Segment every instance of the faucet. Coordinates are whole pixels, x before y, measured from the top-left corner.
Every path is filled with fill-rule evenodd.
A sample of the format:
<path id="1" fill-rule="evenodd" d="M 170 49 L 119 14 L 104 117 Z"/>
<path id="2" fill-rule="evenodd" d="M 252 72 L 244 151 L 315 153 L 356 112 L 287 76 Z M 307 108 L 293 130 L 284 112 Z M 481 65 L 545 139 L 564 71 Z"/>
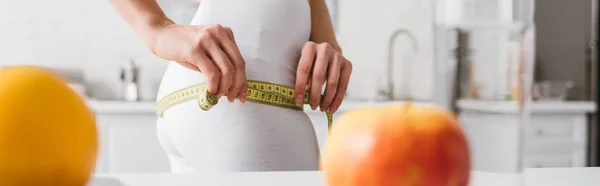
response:
<path id="1" fill-rule="evenodd" d="M 394 31 L 389 39 L 388 54 L 388 59 L 386 69 L 387 67 L 387 84 L 386 88 L 378 90 L 379 95 L 386 100 L 395 100 L 393 74 L 394 70 L 394 52 L 395 40 L 401 35 L 406 35 L 411 39 L 413 52 L 418 52 L 418 44 L 416 36 L 412 32 L 407 29 L 398 29 Z M 411 74 L 407 73 L 411 70 L 408 68 L 403 68 L 404 73 L 402 74 L 407 78 Z M 404 99 L 410 100 L 411 99 L 409 95 L 404 95 Z M 405 82 L 408 78 L 404 79 Z"/>

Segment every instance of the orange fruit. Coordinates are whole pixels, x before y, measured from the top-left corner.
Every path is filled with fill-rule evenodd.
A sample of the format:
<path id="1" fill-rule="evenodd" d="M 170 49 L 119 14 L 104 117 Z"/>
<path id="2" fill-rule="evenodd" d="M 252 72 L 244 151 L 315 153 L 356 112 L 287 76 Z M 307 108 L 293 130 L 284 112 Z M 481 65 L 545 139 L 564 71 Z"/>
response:
<path id="1" fill-rule="evenodd" d="M 0 68 L 0 186 L 82 186 L 86 185 L 93 171 L 96 162 L 98 146 L 96 125 L 93 113 L 85 103 L 81 96 L 71 89 L 63 78 L 47 69 L 33 66 L 15 66 Z"/>
<path id="2" fill-rule="evenodd" d="M 453 114 L 440 108 L 420 106 L 407 104 L 386 107 L 355 109 L 343 114 L 336 122 L 324 147 L 321 165 L 327 185 L 332 186 L 467 186 L 470 178 L 470 153 L 466 137 Z"/>

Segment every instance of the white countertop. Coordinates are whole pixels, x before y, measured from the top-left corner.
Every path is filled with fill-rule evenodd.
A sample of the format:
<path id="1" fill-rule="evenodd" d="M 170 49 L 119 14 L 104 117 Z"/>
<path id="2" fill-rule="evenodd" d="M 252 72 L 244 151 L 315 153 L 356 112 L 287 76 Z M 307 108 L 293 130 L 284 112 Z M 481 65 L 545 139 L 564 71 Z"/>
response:
<path id="1" fill-rule="evenodd" d="M 132 102 L 116 100 L 87 100 L 88 104 L 95 113 L 112 114 L 154 114 L 156 105 L 154 100 L 144 101 Z M 345 100 L 341 106 L 338 112 L 361 107 L 374 107 L 402 103 L 401 101 L 387 102 L 371 102 L 363 101 Z M 308 105 L 305 105 L 305 112 L 320 112 L 319 110 L 312 111 Z M 428 103 L 415 103 L 421 105 L 433 105 Z"/>
<path id="2" fill-rule="evenodd" d="M 596 111 L 596 104 L 591 101 L 537 101 L 535 102 L 531 102 L 530 108 L 531 112 L 538 113 L 588 113 Z M 492 101 L 470 100 L 458 100 L 457 103 L 458 108 L 462 110 L 467 110 L 480 112 L 503 113 L 513 113 L 518 111 L 518 104 L 513 101 Z"/>
<path id="3" fill-rule="evenodd" d="M 526 171 L 526 175 L 525 179 L 527 186 L 560 186 L 596 186 L 600 185 L 600 167 L 588 167 L 586 168 L 549 168 L 531 169 Z"/>
<path id="4" fill-rule="evenodd" d="M 194 186 L 203 185 L 210 186 L 214 185 L 225 186 L 253 185 L 270 186 L 279 186 L 283 185 L 290 186 L 325 186 L 322 173 L 317 171 L 308 171 L 304 172 L 257 172 L 235 173 L 211 174 L 172 174 L 168 173 L 160 174 L 96 174 L 88 186 Z M 600 168 L 542 168 L 540 169 L 529 169 L 521 176 L 517 174 L 508 174 L 473 171 L 471 178 L 470 186 L 568 186 L 572 185 L 581 186 L 600 186 Z"/>
<path id="5" fill-rule="evenodd" d="M 147 101 L 132 102 L 115 100 L 87 100 L 88 105 L 97 113 L 134 114 L 155 114 L 155 101 L 151 100 Z M 531 107 L 532 112 L 541 113 L 541 112 L 548 113 L 556 112 L 565 113 L 587 113 L 596 111 L 596 106 L 594 102 L 582 101 L 570 101 L 568 102 L 536 102 L 532 103 Z M 506 101 L 482 101 L 460 100 L 457 103 L 460 109 L 467 110 L 471 110 L 481 112 L 506 113 L 512 113 L 517 111 L 517 103 Z M 345 100 L 341 106 L 338 112 L 342 112 L 352 109 L 363 107 L 376 107 L 402 103 L 402 101 L 382 102 L 374 102 L 350 100 Z M 320 111 L 312 111 L 308 105 L 305 105 L 305 112 L 318 112 Z M 417 103 L 415 104 L 431 106 L 435 104 L 429 103 Z"/>
<path id="6" fill-rule="evenodd" d="M 156 104 L 155 101 L 144 101 L 132 102 L 116 100 L 86 100 L 87 103 L 93 111 L 97 113 L 108 114 L 153 114 L 156 112 L 155 109 Z"/>

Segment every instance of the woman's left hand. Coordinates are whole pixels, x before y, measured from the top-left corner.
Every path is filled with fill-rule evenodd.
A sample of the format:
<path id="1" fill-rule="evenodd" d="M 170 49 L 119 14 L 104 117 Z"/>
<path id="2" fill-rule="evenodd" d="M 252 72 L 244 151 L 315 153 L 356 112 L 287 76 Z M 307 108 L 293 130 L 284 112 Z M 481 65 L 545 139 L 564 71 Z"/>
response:
<path id="1" fill-rule="evenodd" d="M 352 70 L 352 64 L 341 55 L 343 54 L 327 43 L 322 43 L 318 44 L 313 42 L 309 42 L 304 45 L 297 70 L 295 90 L 295 100 L 297 105 L 302 105 L 305 91 L 310 90 L 309 104 L 314 111 L 318 106 L 322 112 L 328 110 L 332 113 L 335 113 L 341 104 L 346 92 Z M 321 93 L 323 86 L 326 86 L 323 96 Z"/>

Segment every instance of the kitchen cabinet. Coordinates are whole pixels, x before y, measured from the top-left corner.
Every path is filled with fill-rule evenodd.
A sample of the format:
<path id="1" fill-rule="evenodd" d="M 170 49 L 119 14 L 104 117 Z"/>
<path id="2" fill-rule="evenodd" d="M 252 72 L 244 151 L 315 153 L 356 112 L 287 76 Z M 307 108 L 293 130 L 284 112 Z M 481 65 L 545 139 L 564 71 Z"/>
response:
<path id="1" fill-rule="evenodd" d="M 314 129 L 317 136 L 318 144 L 319 144 L 319 148 L 322 151 L 324 145 L 327 139 L 329 133 L 328 131 L 328 127 L 327 116 L 323 112 L 313 111 L 308 111 L 307 114 L 311 120 L 313 124 Z M 344 111 L 342 110 L 333 115 L 333 121 L 334 121 L 339 118 L 340 115 L 344 113 Z"/>
<path id="2" fill-rule="evenodd" d="M 469 140 L 472 153 L 473 170 L 496 172 L 517 172 L 519 167 L 528 168 L 553 167 L 583 167 L 587 166 L 588 127 L 587 114 L 595 111 L 595 104 L 591 102 L 532 102 L 530 122 L 525 127 L 525 133 L 523 142 L 524 150 L 519 152 L 520 142 L 518 141 L 519 129 L 519 118 L 517 114 L 517 106 L 514 102 L 491 101 L 470 101 L 462 100 L 457 103 L 460 110 L 459 119 Z M 519 165 L 518 156 L 520 152 L 523 153 L 522 165 Z"/>
<path id="3" fill-rule="evenodd" d="M 121 114 L 99 113 L 96 116 L 99 128 L 100 144 L 99 172 L 122 173 L 129 173 L 133 172 L 137 173 L 150 172 L 167 172 L 169 168 L 168 160 L 159 143 L 156 133 L 156 116 L 152 113 L 129 113 Z"/>
<path id="4" fill-rule="evenodd" d="M 158 141 L 156 133 L 156 117 L 154 113 L 154 102 L 136 102 L 114 101 L 100 101 L 92 100 L 87 103 L 95 113 L 98 129 L 100 150 L 96 168 L 96 172 L 101 173 L 138 173 L 169 172 L 169 164 L 167 158 Z"/>

